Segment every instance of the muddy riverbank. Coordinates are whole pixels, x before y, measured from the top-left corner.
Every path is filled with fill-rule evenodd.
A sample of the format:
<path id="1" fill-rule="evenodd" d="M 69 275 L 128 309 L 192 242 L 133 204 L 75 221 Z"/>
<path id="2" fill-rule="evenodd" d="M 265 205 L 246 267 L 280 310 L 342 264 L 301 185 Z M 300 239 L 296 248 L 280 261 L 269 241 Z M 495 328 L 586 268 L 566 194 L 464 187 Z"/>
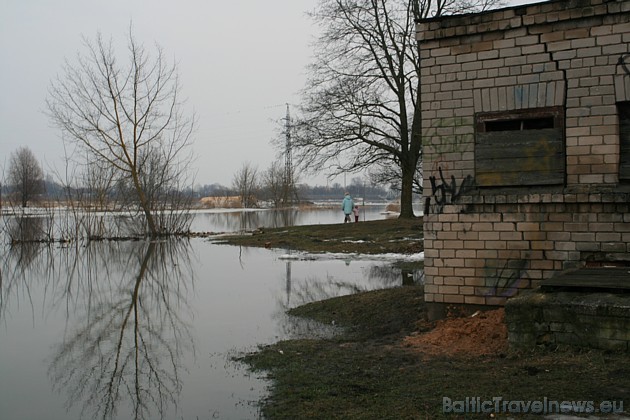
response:
<path id="1" fill-rule="evenodd" d="M 513 352 L 508 348 L 502 309 L 480 313 L 473 317 L 448 319 L 432 323 L 426 321 L 422 285 L 412 285 L 345 296 L 312 303 L 289 310 L 290 315 L 309 318 L 340 327 L 339 334 L 333 338 L 289 340 L 266 346 L 239 359 L 258 372 L 263 372 L 273 381 L 270 395 L 261 403 L 263 416 L 270 419 L 304 418 L 419 419 L 450 418 L 538 418 L 547 411 L 548 418 L 555 418 L 560 414 L 584 417 L 599 416 L 607 409 L 627 412 L 630 404 L 630 369 L 627 365 L 627 355 L 601 351 L 540 347 L 527 352 Z M 421 220 L 402 222 L 394 220 L 368 224 L 289 228 L 261 233 L 250 237 L 248 245 L 266 246 L 286 245 L 313 252 L 326 248 L 331 252 L 353 248 L 358 251 L 363 240 L 373 240 L 371 249 L 382 247 L 392 252 L 405 251 L 410 244 L 393 244 L 386 239 L 389 231 L 397 240 L 421 234 Z M 479 406 L 470 405 L 470 401 L 491 402 L 492 413 L 482 412 Z"/>
<path id="2" fill-rule="evenodd" d="M 557 418 L 558 414 L 582 416 L 596 415 L 601 403 L 611 402 L 616 409 L 626 409 L 630 399 L 630 369 L 627 365 L 627 355 L 596 351 L 580 351 L 563 348 L 540 348 L 527 352 L 511 352 L 502 333 L 501 317 L 479 315 L 475 321 L 464 319 L 447 320 L 438 325 L 425 322 L 423 318 L 422 286 L 409 286 L 331 299 L 296 308 L 290 314 L 316 319 L 344 327 L 344 332 L 332 339 L 290 340 L 263 347 L 241 359 L 257 371 L 266 373 L 273 383 L 270 396 L 261 402 L 264 418 L 275 419 L 301 418 L 420 419 L 454 418 L 463 419 L 513 418 L 540 418 L 540 414 L 532 415 L 539 406 L 530 406 L 530 412 L 519 406 L 500 406 L 500 413 L 444 413 L 456 406 L 451 402 L 477 398 L 481 401 L 514 401 L 551 402 L 575 401 L 577 405 L 572 410 L 547 403 L 549 418 Z"/>
<path id="3" fill-rule="evenodd" d="M 377 254 L 390 253 L 396 253 L 409 254 L 423 251 L 423 241 L 422 218 L 416 218 L 407 220 L 390 219 L 376 220 L 356 223 L 322 224 L 276 228 L 261 227 L 247 234 L 233 235 L 221 237 L 219 242 L 235 245 L 286 249 L 313 252 Z"/>

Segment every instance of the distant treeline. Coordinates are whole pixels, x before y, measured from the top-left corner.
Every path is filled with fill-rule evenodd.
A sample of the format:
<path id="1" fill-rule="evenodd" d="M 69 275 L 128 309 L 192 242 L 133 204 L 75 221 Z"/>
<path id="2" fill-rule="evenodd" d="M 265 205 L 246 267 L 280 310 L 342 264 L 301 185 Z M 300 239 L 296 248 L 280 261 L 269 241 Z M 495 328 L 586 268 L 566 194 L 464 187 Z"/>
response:
<path id="1" fill-rule="evenodd" d="M 330 186 L 311 186 L 307 184 L 301 184 L 297 185 L 297 190 L 299 201 L 312 201 L 339 200 L 343 198 L 345 192 L 349 192 L 353 197 L 358 197 L 371 201 L 382 200 L 387 201 L 395 199 L 398 195 L 397 191 L 381 186 L 362 184 L 355 182 L 345 187 L 339 183 L 335 183 Z M 238 195 L 237 191 L 233 188 L 216 183 L 186 189 L 183 193 L 197 199 L 205 197 L 228 197 Z M 52 200 L 63 200 L 68 196 L 68 192 L 67 188 L 49 178 L 43 181 L 44 185 L 43 192 L 38 198 Z M 0 192 L 6 199 L 15 189 L 10 185 L 2 184 Z M 264 197 L 264 191 L 260 191 L 261 198 Z"/>
<path id="2" fill-rule="evenodd" d="M 313 201 L 336 200 L 341 200 L 347 191 L 354 197 L 360 197 L 366 200 L 391 200 L 398 196 L 398 192 L 382 186 L 366 185 L 354 183 L 345 187 L 335 182 L 332 186 L 311 186 L 307 184 L 297 184 L 297 193 L 300 201 Z M 233 196 L 238 194 L 236 190 L 217 183 L 208 185 L 198 186 L 191 192 L 195 198 Z M 264 191 L 261 192 L 264 197 Z"/>

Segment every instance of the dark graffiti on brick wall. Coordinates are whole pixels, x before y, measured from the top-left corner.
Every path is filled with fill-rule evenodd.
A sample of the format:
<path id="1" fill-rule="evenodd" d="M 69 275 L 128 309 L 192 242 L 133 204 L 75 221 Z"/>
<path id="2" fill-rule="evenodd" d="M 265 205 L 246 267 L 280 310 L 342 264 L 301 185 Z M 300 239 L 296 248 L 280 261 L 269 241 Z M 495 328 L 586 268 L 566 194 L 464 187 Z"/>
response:
<path id="1" fill-rule="evenodd" d="M 515 295 L 523 282 L 527 282 L 527 269 L 528 261 L 524 259 L 514 259 L 512 260 L 507 260 L 502 264 L 495 260 L 490 260 L 486 262 L 486 283 L 487 287 L 485 295 L 489 296 L 510 297 Z"/>
<path id="2" fill-rule="evenodd" d="M 624 70 L 626 74 L 630 74 L 630 69 L 628 65 L 630 61 L 630 53 L 627 53 L 620 56 L 618 61 L 618 65 L 621 65 L 622 69 Z"/>
<path id="3" fill-rule="evenodd" d="M 444 211 L 444 206 L 450 204 L 455 204 L 460 197 L 474 188 L 474 178 L 470 175 L 466 176 L 459 186 L 454 176 L 451 174 L 450 182 L 446 180 L 441 167 L 438 168 L 440 178 L 439 183 L 435 176 L 430 176 L 429 178 L 431 185 L 431 195 L 425 199 L 424 214 L 426 215 L 432 213 L 440 214 Z"/>

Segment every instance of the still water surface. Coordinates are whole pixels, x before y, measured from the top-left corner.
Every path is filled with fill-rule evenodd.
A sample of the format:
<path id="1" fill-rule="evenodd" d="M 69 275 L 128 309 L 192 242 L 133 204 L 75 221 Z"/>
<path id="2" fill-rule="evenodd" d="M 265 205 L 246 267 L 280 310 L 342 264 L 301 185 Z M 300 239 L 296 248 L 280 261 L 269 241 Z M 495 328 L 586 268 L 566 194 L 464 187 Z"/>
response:
<path id="1" fill-rule="evenodd" d="M 232 357 L 263 344 L 294 336 L 327 333 L 331 329 L 286 316 L 286 309 L 308 302 L 359 291 L 400 286 L 403 274 L 392 265 L 392 259 L 301 259 L 284 251 L 219 245 L 198 237 L 189 241 L 144 242 L 140 241 L 100 242 L 75 246 L 49 246 L 35 244 L 11 248 L 3 246 L 0 280 L 0 419 L 160 418 L 171 419 L 258 419 L 256 401 L 265 394 L 266 382 L 249 374 L 244 366 L 232 361 Z M 335 223 L 340 211 L 319 210 L 280 216 L 267 212 L 202 212 L 195 215 L 192 230 L 220 232 L 292 224 Z M 366 221 L 382 217 L 380 208 L 366 212 Z"/>
<path id="2" fill-rule="evenodd" d="M 191 228 L 192 231 L 215 232 L 233 232 L 253 230 L 261 227 L 274 228 L 288 226 L 342 223 L 344 216 L 340 208 L 304 210 L 293 209 L 289 210 L 260 210 L 236 211 L 228 209 L 211 211 L 197 211 Z M 378 220 L 390 217 L 394 217 L 398 215 L 385 212 L 385 205 L 369 205 L 360 207 L 360 221 Z"/>

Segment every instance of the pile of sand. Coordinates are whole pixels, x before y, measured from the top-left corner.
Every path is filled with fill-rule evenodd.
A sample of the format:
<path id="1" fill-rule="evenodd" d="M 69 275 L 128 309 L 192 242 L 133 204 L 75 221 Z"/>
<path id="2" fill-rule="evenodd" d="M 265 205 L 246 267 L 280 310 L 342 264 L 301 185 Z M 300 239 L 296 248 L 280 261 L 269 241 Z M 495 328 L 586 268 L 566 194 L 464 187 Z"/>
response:
<path id="1" fill-rule="evenodd" d="M 200 205 L 205 208 L 241 208 L 242 204 L 240 196 L 210 196 L 206 197 L 202 197 L 199 201 Z"/>
<path id="2" fill-rule="evenodd" d="M 493 355 L 504 353 L 508 350 L 507 331 L 504 308 L 494 310 L 477 312 L 472 316 L 460 318 L 449 318 L 437 321 L 434 328 L 428 332 L 416 333 L 406 337 L 403 341 L 403 345 L 426 355 L 445 355 L 449 356 L 458 355 L 466 356 Z"/>

